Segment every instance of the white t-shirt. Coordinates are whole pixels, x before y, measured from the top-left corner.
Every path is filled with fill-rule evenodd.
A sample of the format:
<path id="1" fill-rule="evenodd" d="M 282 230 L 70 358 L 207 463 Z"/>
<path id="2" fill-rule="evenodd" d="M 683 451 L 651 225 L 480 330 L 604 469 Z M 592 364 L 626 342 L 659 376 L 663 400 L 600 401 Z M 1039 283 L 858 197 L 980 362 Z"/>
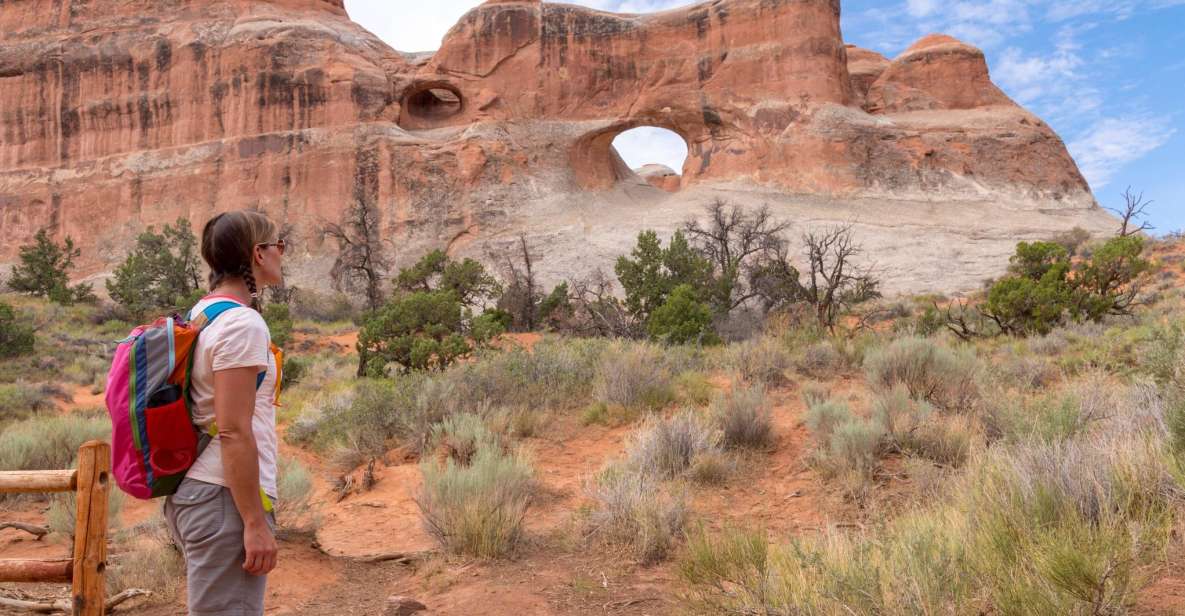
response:
<path id="1" fill-rule="evenodd" d="M 276 431 L 274 398 L 276 389 L 277 367 L 270 349 L 270 332 L 262 316 L 256 310 L 241 305 L 224 311 L 200 333 L 196 345 L 190 391 L 193 403 L 195 424 L 206 427 L 215 420 L 214 399 L 214 371 L 255 366 L 261 372 L 266 368 L 266 376 L 256 391 L 252 428 L 259 456 L 260 486 L 272 498 L 276 498 L 278 437 Z M 215 437 L 188 472 L 186 477 L 226 487 L 221 457 L 220 439 Z M 225 296 L 203 298 L 189 313 L 192 318 L 212 304 L 228 300 Z"/>

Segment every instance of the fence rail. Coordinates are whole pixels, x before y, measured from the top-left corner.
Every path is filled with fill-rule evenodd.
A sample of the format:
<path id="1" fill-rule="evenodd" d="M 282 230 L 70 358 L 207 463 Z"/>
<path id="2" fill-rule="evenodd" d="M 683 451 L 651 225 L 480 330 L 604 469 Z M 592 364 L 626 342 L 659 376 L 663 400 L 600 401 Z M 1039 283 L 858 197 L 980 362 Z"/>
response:
<path id="1" fill-rule="evenodd" d="M 57 560 L 0 560 L 0 582 L 37 583 L 71 583 L 72 589 L 69 611 L 76 616 L 102 616 L 105 612 L 105 579 L 107 540 L 107 509 L 110 480 L 111 453 L 109 444 L 101 441 L 90 441 L 79 447 L 78 468 L 74 470 L 24 471 L 0 471 L 0 493 L 27 493 L 74 492 L 76 504 L 73 558 Z"/>

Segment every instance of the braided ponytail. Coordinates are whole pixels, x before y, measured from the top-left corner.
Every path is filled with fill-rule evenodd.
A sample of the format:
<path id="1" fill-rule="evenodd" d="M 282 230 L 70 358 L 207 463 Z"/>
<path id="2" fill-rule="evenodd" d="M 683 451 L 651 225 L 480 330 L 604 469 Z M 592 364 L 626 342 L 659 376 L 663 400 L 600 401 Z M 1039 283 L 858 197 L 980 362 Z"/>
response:
<path id="1" fill-rule="evenodd" d="M 261 310 L 260 301 L 260 294 L 258 290 L 257 285 L 252 269 L 250 265 L 245 265 L 242 269 L 240 274 L 248 289 L 251 299 L 251 307 L 257 311 Z"/>

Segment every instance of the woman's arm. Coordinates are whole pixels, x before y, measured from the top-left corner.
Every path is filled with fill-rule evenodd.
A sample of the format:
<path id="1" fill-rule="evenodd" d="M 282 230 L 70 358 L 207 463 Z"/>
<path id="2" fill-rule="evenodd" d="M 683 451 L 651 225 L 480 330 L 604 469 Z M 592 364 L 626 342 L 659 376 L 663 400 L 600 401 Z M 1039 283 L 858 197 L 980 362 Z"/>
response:
<path id="1" fill-rule="evenodd" d="M 258 453 L 252 426 L 252 419 L 255 407 L 257 367 L 227 369 L 214 372 L 214 405 L 221 450 L 221 458 L 225 480 L 244 523 L 244 543 L 246 558 L 242 568 L 254 575 L 264 575 L 275 567 L 278 547 L 266 519 L 260 492 Z"/>

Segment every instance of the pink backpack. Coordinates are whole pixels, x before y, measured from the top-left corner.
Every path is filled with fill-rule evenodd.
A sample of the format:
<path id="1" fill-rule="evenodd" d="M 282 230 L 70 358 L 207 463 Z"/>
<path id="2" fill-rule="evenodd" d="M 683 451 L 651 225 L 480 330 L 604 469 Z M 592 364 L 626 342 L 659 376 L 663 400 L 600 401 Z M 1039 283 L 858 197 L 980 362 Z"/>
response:
<path id="1" fill-rule="evenodd" d="M 173 494 L 189 469 L 213 436 L 193 425 L 189 391 L 195 344 L 201 331 L 221 314 L 244 305 L 234 301 L 219 301 L 210 305 L 191 321 L 187 322 L 175 315 L 135 328 L 126 339 L 118 344 L 107 381 L 106 404 L 112 423 L 112 469 L 117 483 L 123 491 L 137 498 L 146 499 Z"/>

